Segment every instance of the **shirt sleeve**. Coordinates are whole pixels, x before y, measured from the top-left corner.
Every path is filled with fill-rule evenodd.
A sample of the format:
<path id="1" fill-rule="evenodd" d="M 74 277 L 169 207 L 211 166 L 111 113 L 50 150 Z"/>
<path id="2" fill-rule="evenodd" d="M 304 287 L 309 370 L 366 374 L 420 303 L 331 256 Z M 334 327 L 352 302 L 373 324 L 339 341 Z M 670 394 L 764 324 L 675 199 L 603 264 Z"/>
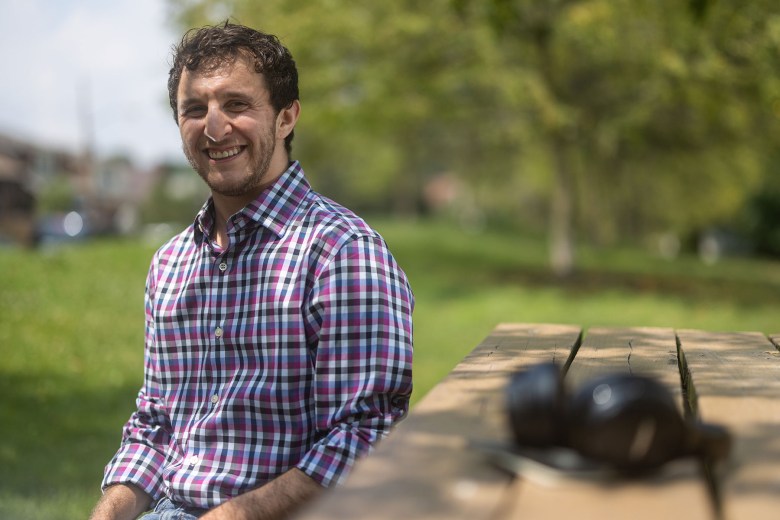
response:
<path id="1" fill-rule="evenodd" d="M 152 270 L 150 270 L 145 293 L 145 341 L 144 380 L 136 401 L 136 410 L 124 426 L 121 446 L 117 452 L 105 468 L 102 484 L 103 489 L 113 484 L 134 484 L 156 500 L 162 496 L 163 490 L 161 471 L 165 462 L 165 451 L 170 439 L 171 426 L 164 399 L 160 395 L 154 363 L 151 354 L 155 341 L 155 331 L 152 302 L 153 282 Z"/>
<path id="2" fill-rule="evenodd" d="M 379 236 L 353 238 L 342 247 L 316 278 L 309 302 L 309 325 L 316 338 L 314 394 L 316 411 L 317 441 L 296 466 L 325 487 L 344 481 L 357 458 L 368 452 L 374 444 L 388 433 L 392 425 L 406 415 L 412 388 L 412 326 L 413 296 L 407 280 Z"/>

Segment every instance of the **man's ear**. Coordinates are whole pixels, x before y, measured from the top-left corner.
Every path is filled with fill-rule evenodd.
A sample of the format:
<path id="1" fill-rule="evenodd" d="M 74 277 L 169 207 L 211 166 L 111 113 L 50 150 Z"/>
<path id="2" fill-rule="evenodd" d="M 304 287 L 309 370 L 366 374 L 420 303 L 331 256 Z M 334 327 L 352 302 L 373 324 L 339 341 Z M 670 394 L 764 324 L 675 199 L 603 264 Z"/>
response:
<path id="1" fill-rule="evenodd" d="M 293 130 L 300 114 L 301 106 L 299 100 L 294 100 L 290 106 L 281 110 L 276 118 L 277 132 L 276 137 L 279 139 L 284 140 Z"/>

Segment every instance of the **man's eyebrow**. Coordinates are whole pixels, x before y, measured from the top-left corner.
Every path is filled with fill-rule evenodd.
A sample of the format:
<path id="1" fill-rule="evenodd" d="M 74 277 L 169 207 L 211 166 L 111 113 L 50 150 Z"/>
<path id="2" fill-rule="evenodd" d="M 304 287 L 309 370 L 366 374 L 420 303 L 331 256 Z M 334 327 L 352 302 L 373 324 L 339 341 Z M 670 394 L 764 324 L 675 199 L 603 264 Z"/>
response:
<path id="1" fill-rule="evenodd" d="M 187 98 L 181 99 L 179 101 L 179 105 L 183 108 L 184 108 L 200 103 L 200 99 L 189 97 L 191 98 Z"/>
<path id="2" fill-rule="evenodd" d="M 220 94 L 219 97 L 231 99 L 237 98 L 244 99 L 251 99 L 253 96 L 249 93 L 243 91 L 233 90 L 229 90 Z"/>
<path id="3" fill-rule="evenodd" d="M 228 99 L 241 99 L 248 100 L 254 97 L 252 94 L 243 91 L 237 90 L 230 90 L 222 92 L 218 96 L 219 98 Z M 179 100 L 180 106 L 185 107 L 192 105 L 199 104 L 203 102 L 199 97 L 188 97 Z"/>

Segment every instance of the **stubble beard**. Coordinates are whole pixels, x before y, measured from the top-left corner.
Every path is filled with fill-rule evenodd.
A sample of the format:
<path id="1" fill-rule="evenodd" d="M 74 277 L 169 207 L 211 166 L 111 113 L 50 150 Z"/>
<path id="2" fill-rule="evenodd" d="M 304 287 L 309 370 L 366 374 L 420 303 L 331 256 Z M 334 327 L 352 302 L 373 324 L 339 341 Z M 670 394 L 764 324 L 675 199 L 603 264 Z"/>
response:
<path id="1" fill-rule="evenodd" d="M 183 146 L 184 153 L 191 166 L 200 176 L 212 192 L 223 196 L 234 197 L 244 196 L 257 190 L 268 176 L 268 171 L 276 147 L 275 129 L 271 129 L 270 135 L 266 135 L 261 144 L 262 148 L 257 158 L 249 166 L 247 174 L 231 184 L 223 182 L 218 183 L 209 178 L 209 168 L 198 162 L 191 152 L 187 147 Z M 246 149 L 241 153 L 247 153 Z"/>

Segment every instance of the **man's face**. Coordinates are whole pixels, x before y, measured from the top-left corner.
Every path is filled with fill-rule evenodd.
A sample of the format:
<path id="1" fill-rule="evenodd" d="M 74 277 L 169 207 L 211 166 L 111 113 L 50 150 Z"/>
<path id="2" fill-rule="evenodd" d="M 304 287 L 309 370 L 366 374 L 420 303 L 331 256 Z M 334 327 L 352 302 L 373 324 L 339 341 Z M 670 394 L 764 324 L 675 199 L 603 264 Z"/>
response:
<path id="1" fill-rule="evenodd" d="M 251 201 L 266 187 L 273 183 L 286 169 L 288 160 L 283 141 L 289 131 L 283 130 L 284 135 L 278 136 L 279 118 L 270 102 L 269 94 L 262 76 L 255 72 L 247 60 L 240 58 L 213 71 L 203 72 L 184 70 L 178 88 L 178 120 L 184 151 L 190 163 L 208 185 L 214 194 Z"/>

